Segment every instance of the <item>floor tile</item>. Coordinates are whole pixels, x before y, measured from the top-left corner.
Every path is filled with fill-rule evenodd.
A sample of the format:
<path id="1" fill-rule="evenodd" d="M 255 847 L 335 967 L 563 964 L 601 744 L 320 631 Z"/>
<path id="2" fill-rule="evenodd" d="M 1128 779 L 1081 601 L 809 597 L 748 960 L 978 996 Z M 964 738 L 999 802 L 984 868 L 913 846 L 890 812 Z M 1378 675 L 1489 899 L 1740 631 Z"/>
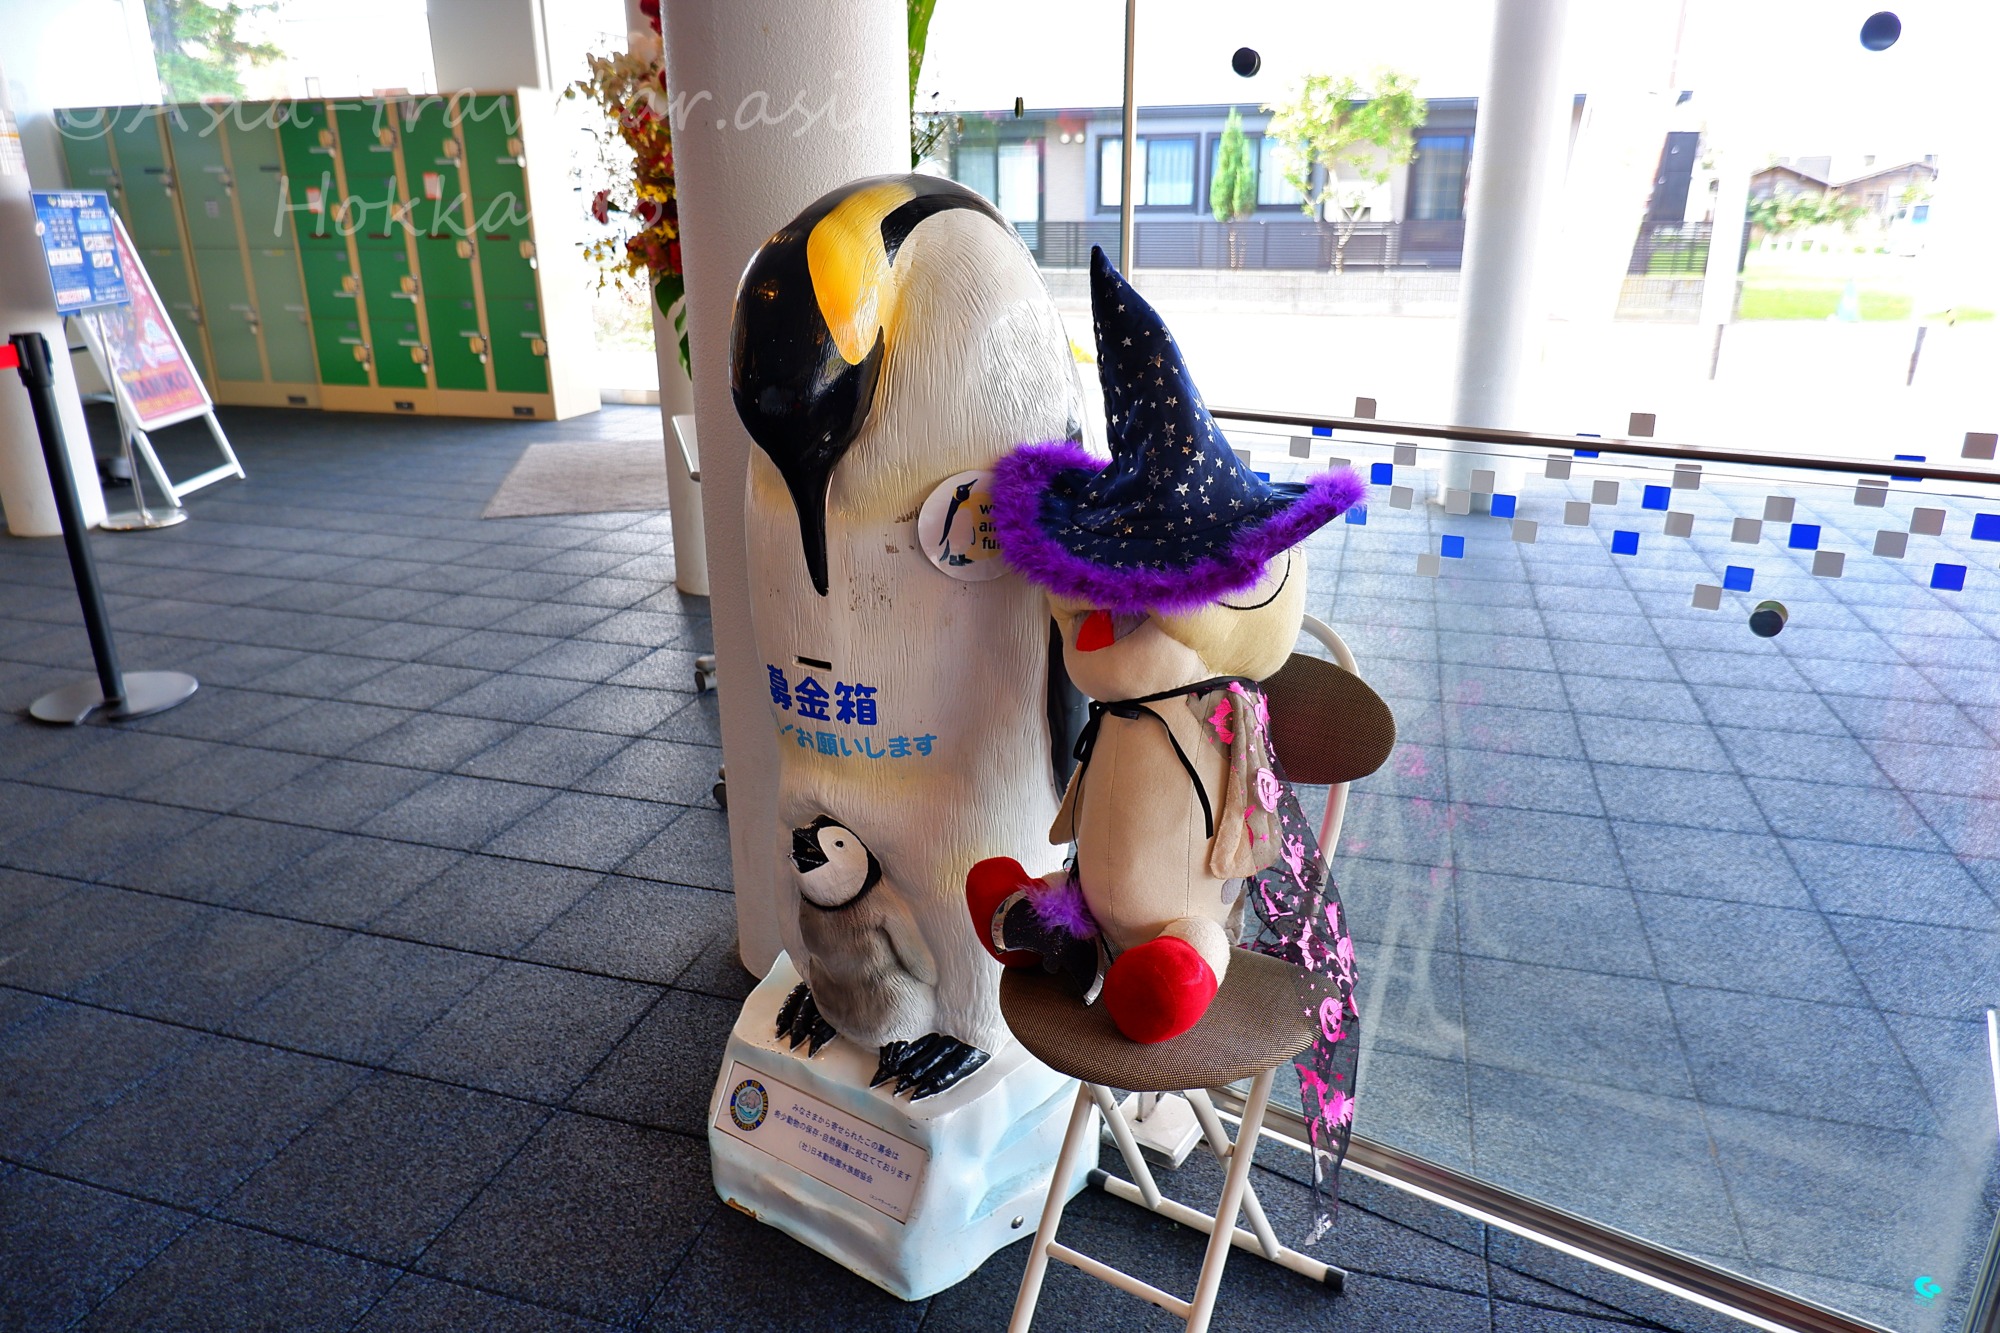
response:
<path id="1" fill-rule="evenodd" d="M 353 927 L 363 926 L 459 862 L 462 854 L 446 849 L 339 833 L 309 856 L 272 876 L 263 886 L 239 900 L 238 906 L 330 925 Z"/>
<path id="2" fill-rule="evenodd" d="M 466 850 L 477 849 L 549 801 L 552 794 L 549 788 L 454 775 L 440 776 L 362 826 L 364 832 L 376 836 Z"/>
<path id="3" fill-rule="evenodd" d="M 536 965 L 504 962 L 419 1037 L 392 1057 L 392 1067 L 486 1090 L 553 1103 L 567 1097 L 660 994 L 655 987 Z"/>
<path id="4" fill-rule="evenodd" d="M 39 1008 L 0 1035 L 0 1065 L 12 1069 L 36 1071 L 36 1077 L 0 1079 L 0 1154 L 26 1159 L 181 1052 L 199 1035 L 189 1030 L 78 1005 L 56 1002 Z"/>
<path id="5" fill-rule="evenodd" d="M 183 1054 L 37 1156 L 36 1165 L 99 1185 L 186 1207 L 205 1208 L 215 1204 L 343 1095 L 362 1074 L 350 1066 L 219 1037 L 202 1037 Z"/>
<path id="6" fill-rule="evenodd" d="M 393 1270 L 355 1258 L 221 1223 L 204 1221 L 122 1287 L 81 1326 L 87 1329 L 179 1328 L 282 1329 L 295 1333 L 345 1329 L 364 1312 L 396 1278 Z"/>
<path id="7" fill-rule="evenodd" d="M 371 1076 L 245 1183 L 221 1207 L 226 1216 L 295 1238 L 394 1264 L 410 1263 L 547 1119 L 548 1111 L 521 1102 L 390 1073 Z"/>
<path id="8" fill-rule="evenodd" d="M 31 1171 L 18 1171 L 0 1178 L 0 1290 L 6 1293 L 4 1319 L 9 1329 L 64 1328 L 82 1316 L 197 1220 L 192 1215 Z"/>
<path id="9" fill-rule="evenodd" d="M 301 970 L 250 1010 L 227 1019 L 227 1030 L 253 1039 L 360 1063 L 379 1064 L 431 1024 L 492 969 L 492 959 L 420 944 L 350 933 L 340 945 Z"/>
<path id="10" fill-rule="evenodd" d="M 624 1322 L 639 1317 L 719 1203 L 714 1198 L 705 1153 L 689 1150 L 689 1140 L 664 1132 L 559 1112 L 419 1260 L 421 1269 L 605 1321 Z"/>

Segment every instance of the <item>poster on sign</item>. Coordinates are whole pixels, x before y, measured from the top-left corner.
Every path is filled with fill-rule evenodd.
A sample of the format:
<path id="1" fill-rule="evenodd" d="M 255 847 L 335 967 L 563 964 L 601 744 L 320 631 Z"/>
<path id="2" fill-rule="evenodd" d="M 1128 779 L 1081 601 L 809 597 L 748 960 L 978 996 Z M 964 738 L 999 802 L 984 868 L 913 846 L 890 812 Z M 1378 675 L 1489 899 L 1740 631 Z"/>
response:
<path id="1" fill-rule="evenodd" d="M 50 277 L 58 314 L 71 315 L 87 308 L 122 304 L 128 297 L 113 237 L 114 214 L 106 194 L 100 191 L 32 192 L 36 231 Z"/>
<path id="2" fill-rule="evenodd" d="M 159 296 L 132 245 L 121 218 L 111 217 L 117 249 L 130 298 L 128 304 L 86 310 L 78 316 L 91 347 L 118 397 L 127 420 L 137 428 L 149 431 L 206 414 L 212 406 Z"/>

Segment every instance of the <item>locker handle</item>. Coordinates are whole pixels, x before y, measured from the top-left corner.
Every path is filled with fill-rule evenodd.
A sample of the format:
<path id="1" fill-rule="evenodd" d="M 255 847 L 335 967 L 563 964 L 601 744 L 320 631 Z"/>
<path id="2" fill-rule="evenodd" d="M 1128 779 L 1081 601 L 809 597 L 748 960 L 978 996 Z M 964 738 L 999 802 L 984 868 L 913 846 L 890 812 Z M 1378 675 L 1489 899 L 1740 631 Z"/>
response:
<path id="1" fill-rule="evenodd" d="M 462 259 L 471 259 L 473 252 L 472 243 L 466 239 L 459 239 L 454 243 L 457 256 Z"/>
<path id="2" fill-rule="evenodd" d="M 540 357 L 547 357 L 547 346 L 545 340 L 539 337 L 530 339 L 530 348 L 533 355 Z"/>

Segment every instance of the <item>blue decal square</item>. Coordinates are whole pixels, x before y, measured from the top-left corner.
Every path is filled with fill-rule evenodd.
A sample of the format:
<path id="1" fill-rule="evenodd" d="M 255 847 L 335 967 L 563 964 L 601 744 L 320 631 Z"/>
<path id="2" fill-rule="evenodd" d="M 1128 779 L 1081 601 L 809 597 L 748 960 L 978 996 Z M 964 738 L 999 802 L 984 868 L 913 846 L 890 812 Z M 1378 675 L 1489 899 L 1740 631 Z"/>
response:
<path id="1" fill-rule="evenodd" d="M 1615 530 L 1612 535 L 1612 552 L 1618 555 L 1636 555 L 1639 548 L 1639 533 L 1635 531 Z"/>
<path id="2" fill-rule="evenodd" d="M 1318 437 L 1331 437 L 1333 428 L 1325 426 L 1313 426 L 1311 429 L 1311 435 Z"/>
<path id="3" fill-rule="evenodd" d="M 1502 494 L 1494 494 L 1491 498 L 1491 514 L 1496 517 L 1511 518 L 1516 514 L 1517 499 L 1514 495 Z"/>
<path id="4" fill-rule="evenodd" d="M 1659 485 L 1647 485 L 1643 488 L 1642 508 L 1646 510 L 1664 511 L 1669 508 L 1671 501 L 1671 487 Z"/>
<path id="5" fill-rule="evenodd" d="M 1935 566 L 1930 586 L 1934 589 L 1952 591 L 1963 591 L 1968 567 L 1963 565 L 1940 563 Z"/>
<path id="6" fill-rule="evenodd" d="M 1349 508 L 1344 514 L 1345 522 L 1351 525 L 1365 525 L 1367 521 L 1367 506 L 1357 505 Z"/>
<path id="7" fill-rule="evenodd" d="M 1750 591 L 1754 577 L 1754 570 L 1749 567 L 1731 565 L 1726 567 L 1723 584 L 1725 589 L 1742 592 Z"/>
<path id="8" fill-rule="evenodd" d="M 1795 523 L 1791 525 L 1788 545 L 1790 549 L 1807 550 L 1818 550 L 1821 536 L 1821 525 Z"/>
<path id="9" fill-rule="evenodd" d="M 1393 484 L 1393 467 L 1392 463 L 1378 462 L 1370 465 L 1370 480 L 1372 484 L 1383 485 Z"/>
<path id="10" fill-rule="evenodd" d="M 1573 456 L 1577 458 L 1596 458 L 1600 456 L 1600 451 L 1578 449 L 1573 451 Z"/>
<path id="11" fill-rule="evenodd" d="M 2000 541 L 2000 514 L 1980 514 L 1975 516 L 1972 527 L 1972 536 L 1974 540 L 1989 541 Z"/>
<path id="12" fill-rule="evenodd" d="M 1449 534 L 1441 537 L 1440 550 L 1441 555 L 1447 558 L 1464 558 L 1465 540 L 1461 535 Z"/>

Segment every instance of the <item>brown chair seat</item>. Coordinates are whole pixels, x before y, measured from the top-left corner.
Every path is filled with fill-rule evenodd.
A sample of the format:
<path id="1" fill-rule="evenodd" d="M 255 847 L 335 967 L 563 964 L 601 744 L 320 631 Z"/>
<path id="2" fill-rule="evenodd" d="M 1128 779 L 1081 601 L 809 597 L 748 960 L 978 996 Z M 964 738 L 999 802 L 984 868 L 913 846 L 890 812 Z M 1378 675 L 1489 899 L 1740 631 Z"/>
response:
<path id="1" fill-rule="evenodd" d="M 1135 1043 L 1118 1032 L 1102 1001 L 1087 1008 L 1069 992 L 1063 978 L 1032 967 L 1005 969 L 1000 988 L 1001 1011 L 1011 1031 L 1036 1058 L 1064 1075 L 1126 1091 L 1157 1092 L 1213 1087 L 1252 1077 L 1287 1061 L 1310 1044 L 1314 1031 L 1303 1009 L 1292 966 L 1268 956 L 1241 949 L 1233 950 L 1224 983 L 1199 1024 L 1181 1036 L 1156 1044 Z"/>

